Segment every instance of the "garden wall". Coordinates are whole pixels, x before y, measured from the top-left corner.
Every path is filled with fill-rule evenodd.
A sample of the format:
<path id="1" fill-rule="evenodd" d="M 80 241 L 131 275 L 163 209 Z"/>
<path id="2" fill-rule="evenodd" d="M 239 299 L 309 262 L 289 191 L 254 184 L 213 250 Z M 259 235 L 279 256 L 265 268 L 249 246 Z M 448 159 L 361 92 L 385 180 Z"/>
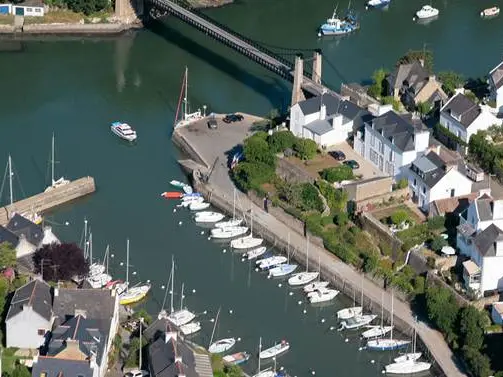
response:
<path id="1" fill-rule="evenodd" d="M 370 213 L 364 212 L 359 215 L 359 220 L 363 229 L 368 232 L 375 237 L 380 241 L 390 246 L 394 260 L 401 252 L 402 242 L 390 231 L 388 227 L 383 224 Z"/>
<path id="2" fill-rule="evenodd" d="M 392 177 L 376 177 L 371 179 L 362 180 L 346 185 L 342 188 L 348 193 L 348 200 L 351 200 L 357 202 L 357 205 L 362 201 L 392 193 Z"/>
<path id="3" fill-rule="evenodd" d="M 277 162 L 276 173 L 281 178 L 290 183 L 314 183 L 315 179 L 306 171 L 298 166 L 287 160 L 283 158 L 278 158 Z"/>
<path id="4" fill-rule="evenodd" d="M 382 194 L 358 201 L 356 203 L 355 210 L 358 212 L 367 211 L 371 211 L 375 209 L 376 205 L 384 203 L 389 202 L 392 198 L 397 201 L 403 201 L 407 199 L 409 195 L 408 188 L 403 188 L 405 189 L 400 189 Z"/>

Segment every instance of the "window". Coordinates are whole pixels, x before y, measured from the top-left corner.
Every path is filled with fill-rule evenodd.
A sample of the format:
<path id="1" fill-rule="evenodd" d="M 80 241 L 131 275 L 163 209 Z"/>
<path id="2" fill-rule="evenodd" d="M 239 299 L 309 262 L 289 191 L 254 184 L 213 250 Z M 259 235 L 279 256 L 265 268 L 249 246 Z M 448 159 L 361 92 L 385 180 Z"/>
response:
<path id="1" fill-rule="evenodd" d="M 34 10 L 31 8 L 26 8 L 27 13 L 28 12 L 32 12 Z"/>
<path id="2" fill-rule="evenodd" d="M 39 336 L 44 336 L 46 334 L 46 330 L 44 329 L 39 329 L 38 328 L 37 333 Z"/>
<path id="3" fill-rule="evenodd" d="M 382 154 L 384 154 L 384 143 L 381 141 L 379 141 L 379 152 Z"/>
<path id="4" fill-rule="evenodd" d="M 40 377 L 47 377 L 47 372 L 44 371 L 40 373 Z"/>
<path id="5" fill-rule="evenodd" d="M 378 156 L 377 152 L 373 149 L 370 149 L 369 157 L 372 163 L 373 162 L 376 166 L 378 163 Z"/>
<path id="6" fill-rule="evenodd" d="M 41 9 L 40 8 L 36 8 L 34 9 L 36 13 L 40 13 L 41 11 Z"/>
<path id="7" fill-rule="evenodd" d="M 451 191 L 450 196 L 453 197 L 455 196 L 455 189 L 451 189 Z"/>
<path id="8" fill-rule="evenodd" d="M 416 178 L 414 178 L 413 183 L 414 188 L 417 184 Z"/>
<path id="9" fill-rule="evenodd" d="M 394 156 L 395 158 L 393 150 L 390 149 L 389 157 L 389 161 L 393 161 L 392 162 L 394 161 Z"/>
<path id="10" fill-rule="evenodd" d="M 426 192 L 426 186 L 423 186 L 422 189 L 423 194 L 427 193 Z"/>
<path id="11" fill-rule="evenodd" d="M 371 141 L 371 146 L 375 146 L 375 136 L 373 133 L 371 136 L 370 143 Z"/>

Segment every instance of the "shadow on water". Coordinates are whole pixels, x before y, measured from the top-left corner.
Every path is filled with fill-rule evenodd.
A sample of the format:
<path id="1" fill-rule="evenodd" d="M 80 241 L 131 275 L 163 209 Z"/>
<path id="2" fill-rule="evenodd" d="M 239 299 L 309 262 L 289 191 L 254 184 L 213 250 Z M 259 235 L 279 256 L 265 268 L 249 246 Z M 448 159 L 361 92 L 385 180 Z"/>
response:
<path id="1" fill-rule="evenodd" d="M 290 91 L 281 78 L 273 79 L 273 83 L 264 80 L 250 73 L 236 63 L 187 37 L 165 23 L 158 20 L 150 20 L 146 26 L 152 32 L 168 41 L 215 68 L 216 68 L 234 78 L 238 78 L 241 83 L 249 87 L 259 94 L 269 99 L 272 104 L 290 96 Z"/>

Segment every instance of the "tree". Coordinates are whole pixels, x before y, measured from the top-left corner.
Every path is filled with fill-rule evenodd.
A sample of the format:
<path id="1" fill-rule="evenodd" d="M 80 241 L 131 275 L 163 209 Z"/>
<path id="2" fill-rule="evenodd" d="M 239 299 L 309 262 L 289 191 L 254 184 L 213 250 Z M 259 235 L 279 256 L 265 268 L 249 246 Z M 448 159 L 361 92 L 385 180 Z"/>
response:
<path id="1" fill-rule="evenodd" d="M 354 178 L 353 170 L 349 166 L 343 165 L 338 166 L 324 169 L 321 173 L 321 177 L 331 183 L 336 182 L 340 182 L 345 180 L 349 180 Z"/>
<path id="2" fill-rule="evenodd" d="M 443 247 L 447 246 L 448 244 L 447 240 L 440 236 L 436 236 L 431 242 L 431 249 L 437 252 L 439 252 L 441 251 Z"/>
<path id="3" fill-rule="evenodd" d="M 76 276 L 81 277 L 87 275 L 89 268 L 89 263 L 84 257 L 83 251 L 74 243 L 65 243 L 59 244 L 53 243 L 44 246 L 36 251 L 33 257 L 33 260 L 36 273 L 43 273 L 44 280 L 50 281 L 69 280 Z"/>
<path id="4" fill-rule="evenodd" d="M 340 211 L 335 214 L 333 220 L 336 225 L 343 227 L 346 225 L 349 219 L 348 218 L 348 214 L 345 212 Z"/>
<path id="5" fill-rule="evenodd" d="M 310 183 L 300 183 L 300 189 L 302 201 L 302 210 L 314 210 L 322 212 L 324 207 L 321 199 L 320 199 L 318 191 L 315 186 Z"/>
<path id="6" fill-rule="evenodd" d="M 422 118 L 426 117 L 431 111 L 432 110 L 432 106 L 431 103 L 427 102 L 419 102 L 416 106 L 417 110 L 421 115 Z"/>
<path id="7" fill-rule="evenodd" d="M 23 365 L 18 363 L 12 372 L 12 377 L 31 377 L 31 374 L 26 366 Z"/>
<path id="8" fill-rule="evenodd" d="M 429 73 L 433 73 L 433 55 L 432 51 L 428 50 L 410 50 L 399 59 L 396 64 L 397 67 L 403 64 L 409 64 L 415 61 L 423 61 L 424 67 Z"/>
<path id="9" fill-rule="evenodd" d="M 252 163 L 262 163 L 274 167 L 276 162 L 276 157 L 270 149 L 268 144 L 265 140 L 258 136 L 254 135 L 244 141 L 244 155 L 247 162 Z"/>
<path id="10" fill-rule="evenodd" d="M 275 172 L 274 168 L 269 165 L 259 163 L 241 162 L 233 171 L 233 177 L 237 186 L 242 190 L 246 192 L 250 190 L 259 190 L 261 185 L 265 183 L 270 181 L 274 176 Z"/>
<path id="11" fill-rule="evenodd" d="M 463 349 L 463 356 L 467 363 L 472 375 L 475 377 L 486 377 L 492 375 L 492 371 L 490 365 L 490 361 L 487 355 L 482 354 L 480 350 L 472 347 L 468 347 Z"/>
<path id="12" fill-rule="evenodd" d="M 89 15 L 93 13 L 101 11 L 108 8 L 110 4 L 108 0 L 64 0 L 70 10 L 79 13 L 84 13 L 85 15 Z"/>
<path id="13" fill-rule="evenodd" d="M 377 268 L 379 263 L 379 259 L 378 255 L 374 252 L 370 252 L 368 253 L 364 253 L 363 256 L 364 263 L 363 265 L 363 269 L 365 273 L 369 273 L 375 271 Z"/>
<path id="14" fill-rule="evenodd" d="M 449 289 L 433 284 L 426 288 L 426 300 L 428 316 L 444 334 L 448 342 L 457 346 L 457 335 L 455 330 L 455 326 L 457 322 L 459 313 L 459 307 L 452 292 Z"/>
<path id="15" fill-rule="evenodd" d="M 315 157 L 318 148 L 316 143 L 312 140 L 308 139 L 297 139 L 297 140 L 294 145 L 294 149 L 300 159 L 304 160 L 309 160 Z"/>
<path id="16" fill-rule="evenodd" d="M 398 189 L 403 189 L 408 187 L 408 182 L 407 178 L 402 178 L 397 182 L 396 187 Z"/>
<path id="17" fill-rule="evenodd" d="M 390 221 L 391 219 L 392 224 L 399 225 L 409 220 L 410 218 L 408 212 L 404 210 L 396 210 L 390 217 Z"/>
<path id="18" fill-rule="evenodd" d="M 0 242 L 0 269 L 11 267 L 15 267 L 16 265 L 16 253 L 15 249 L 10 243 L 6 242 L 2 242 L 1 244 Z"/>
<path id="19" fill-rule="evenodd" d="M 456 89 L 463 88 L 465 81 L 463 76 L 453 71 L 444 71 L 437 74 L 442 85 L 442 88 L 449 97 L 453 95 Z"/>
<path id="20" fill-rule="evenodd" d="M 484 329 L 489 325 L 487 316 L 483 312 L 472 306 L 468 306 L 461 309 L 460 314 L 460 342 L 463 347 L 470 347 L 479 351 L 483 349 L 484 339 Z"/>
<path id="21" fill-rule="evenodd" d="M 375 98 L 380 98 L 384 96 L 386 96 L 386 77 L 387 73 L 386 72 L 382 67 L 374 72 L 372 76 L 373 84 L 369 87 L 368 92 L 369 95 Z"/>
<path id="22" fill-rule="evenodd" d="M 281 132 L 276 132 L 272 134 L 272 135 L 268 137 L 268 142 L 270 147 L 275 153 L 282 152 L 289 148 L 292 148 L 295 143 L 297 139 L 292 132 L 288 131 L 279 131 Z"/>
<path id="23" fill-rule="evenodd" d="M 0 276 L 0 312 L 4 309 L 9 291 L 9 285 L 10 285 L 8 280 L 2 276 Z"/>
<path id="24" fill-rule="evenodd" d="M 429 230 L 439 230 L 444 229 L 445 219 L 445 217 L 443 216 L 433 216 L 435 217 L 430 217 L 427 222 L 427 226 Z"/>
<path id="25" fill-rule="evenodd" d="M 391 104 L 393 108 L 393 110 L 398 111 L 396 112 L 400 111 L 400 107 L 401 107 L 400 103 L 397 99 L 392 96 L 386 96 L 382 98 L 381 101 L 383 105 Z"/>

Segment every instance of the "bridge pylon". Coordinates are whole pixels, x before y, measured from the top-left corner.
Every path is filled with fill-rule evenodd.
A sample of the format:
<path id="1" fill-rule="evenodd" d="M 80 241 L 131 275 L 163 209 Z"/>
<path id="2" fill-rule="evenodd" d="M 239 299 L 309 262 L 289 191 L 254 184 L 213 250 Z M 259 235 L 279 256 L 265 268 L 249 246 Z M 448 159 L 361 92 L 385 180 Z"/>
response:
<path id="1" fill-rule="evenodd" d="M 291 106 L 292 106 L 301 101 L 305 100 L 304 94 L 302 90 L 302 84 L 304 75 L 303 71 L 304 67 L 304 60 L 302 54 L 297 54 L 295 58 L 294 73 L 293 79 L 292 96 Z"/>
<path id="2" fill-rule="evenodd" d="M 134 23 L 138 22 L 143 14 L 144 10 L 144 4 L 143 0 L 115 0 L 115 17 L 119 19 L 122 23 Z"/>
<path id="3" fill-rule="evenodd" d="M 322 58 L 321 49 L 316 49 L 314 52 L 313 56 L 312 71 L 312 79 L 315 83 L 320 84 L 321 84 L 322 71 Z"/>

